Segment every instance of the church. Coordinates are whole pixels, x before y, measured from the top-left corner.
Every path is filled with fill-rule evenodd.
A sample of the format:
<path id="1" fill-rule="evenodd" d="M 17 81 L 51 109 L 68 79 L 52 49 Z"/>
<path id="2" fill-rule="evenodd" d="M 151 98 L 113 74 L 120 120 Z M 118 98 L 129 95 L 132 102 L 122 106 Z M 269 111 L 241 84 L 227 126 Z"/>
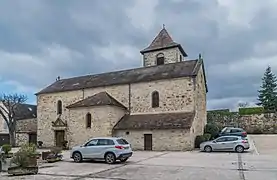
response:
<path id="1" fill-rule="evenodd" d="M 183 151 L 193 149 L 195 137 L 203 133 L 206 122 L 206 95 L 208 91 L 203 60 L 200 55 L 197 59 L 189 60 L 186 59 L 187 55 L 182 46 L 174 41 L 164 26 L 148 47 L 140 51 L 142 56 L 143 66 L 138 68 L 105 73 L 88 75 L 57 80 L 37 93 L 37 140 L 42 141 L 44 146 L 49 147 L 56 146 L 60 146 L 66 141 L 70 148 L 76 145 L 80 145 L 92 137 L 98 137 L 115 136 L 125 138 L 132 146 L 133 150 L 152 150 L 156 151 L 169 150 Z"/>

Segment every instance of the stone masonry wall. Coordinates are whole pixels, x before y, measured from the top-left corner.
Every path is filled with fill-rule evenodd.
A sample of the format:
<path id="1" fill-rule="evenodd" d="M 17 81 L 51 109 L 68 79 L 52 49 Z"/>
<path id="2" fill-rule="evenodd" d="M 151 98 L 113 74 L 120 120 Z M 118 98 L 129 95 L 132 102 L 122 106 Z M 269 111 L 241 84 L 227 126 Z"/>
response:
<path id="1" fill-rule="evenodd" d="M 135 130 L 130 130 L 128 135 L 125 133 L 128 131 L 119 130 L 114 132 L 115 136 L 124 138 L 132 145 L 132 149 L 135 150 L 144 150 L 144 134 L 152 134 L 152 144 L 153 148 L 151 148 L 155 151 L 165 151 L 170 150 L 174 151 L 179 151 L 192 150 L 194 141 L 191 137 L 190 131 L 188 130 L 145 130 L 141 131 L 139 130 L 133 131 Z"/>
<path id="2" fill-rule="evenodd" d="M 19 146 L 20 146 L 28 142 L 29 142 L 29 134 L 27 133 L 16 133 L 16 145 Z"/>
<path id="3" fill-rule="evenodd" d="M 156 57 L 159 53 L 163 53 L 165 58 L 165 64 L 171 63 L 180 62 L 180 54 L 181 56 L 182 54 L 177 46 L 176 48 L 167 49 L 158 51 L 150 52 L 144 54 L 143 57 L 143 66 L 152 66 L 156 65 Z M 182 56 L 182 60 L 184 57 Z"/>
<path id="4" fill-rule="evenodd" d="M 195 100 L 196 112 L 194 124 L 195 124 L 195 135 L 199 135 L 203 134 L 204 130 L 204 127 L 207 122 L 207 118 L 206 103 L 206 89 L 205 84 L 203 71 L 202 67 L 201 67 L 196 78 L 196 90 L 194 96 Z"/>
<path id="5" fill-rule="evenodd" d="M 194 110 L 194 86 L 192 78 L 181 78 L 177 79 L 165 80 L 144 83 L 131 84 L 131 114 L 149 113 L 170 112 L 190 112 Z M 159 92 L 159 107 L 153 109 L 151 105 L 152 92 L 157 91 Z"/>
<path id="6" fill-rule="evenodd" d="M 29 119 L 17 120 L 16 123 L 16 131 L 19 132 L 37 132 L 37 118 L 31 118 L 33 119 Z"/>
<path id="7" fill-rule="evenodd" d="M 232 113 L 232 115 L 221 114 L 219 113 L 215 113 L 212 111 L 208 112 L 208 122 L 212 123 L 216 123 L 218 125 L 222 127 L 227 126 L 235 126 L 240 127 L 244 129 L 249 133 L 264 133 L 268 134 L 277 133 L 277 114 L 273 113 L 256 114 L 248 115 L 240 115 L 237 113 Z"/>
<path id="8" fill-rule="evenodd" d="M 69 142 L 69 147 L 71 147 L 82 144 L 83 143 L 93 137 L 98 136 L 104 136 L 102 137 L 108 136 L 112 136 L 112 130 L 115 125 L 118 121 L 120 119 L 125 115 L 126 110 L 117 107 L 111 106 L 104 106 L 100 107 L 82 108 L 70 109 L 70 117 L 68 125 L 68 135 L 67 139 Z M 90 113 L 92 118 L 92 123 L 91 128 L 86 128 L 86 113 Z"/>

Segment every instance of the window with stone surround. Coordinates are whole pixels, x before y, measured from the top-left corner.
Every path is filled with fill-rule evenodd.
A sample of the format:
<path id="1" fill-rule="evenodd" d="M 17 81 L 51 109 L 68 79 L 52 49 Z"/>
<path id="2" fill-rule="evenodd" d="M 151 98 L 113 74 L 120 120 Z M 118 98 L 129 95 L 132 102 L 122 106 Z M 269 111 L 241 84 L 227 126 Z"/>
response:
<path id="1" fill-rule="evenodd" d="M 152 92 L 152 108 L 160 107 L 159 106 L 159 93 L 157 91 L 153 91 L 155 92 Z"/>
<path id="2" fill-rule="evenodd" d="M 86 128 L 91 128 L 91 115 L 92 114 L 88 113 L 86 115 Z"/>
<path id="3" fill-rule="evenodd" d="M 158 65 L 162 65 L 166 62 L 163 61 L 165 61 L 164 54 L 163 53 L 159 53 L 156 57 L 156 64 Z"/>
<path id="4" fill-rule="evenodd" d="M 62 114 L 62 101 L 60 99 L 57 103 L 57 114 L 60 114 L 58 115 Z"/>

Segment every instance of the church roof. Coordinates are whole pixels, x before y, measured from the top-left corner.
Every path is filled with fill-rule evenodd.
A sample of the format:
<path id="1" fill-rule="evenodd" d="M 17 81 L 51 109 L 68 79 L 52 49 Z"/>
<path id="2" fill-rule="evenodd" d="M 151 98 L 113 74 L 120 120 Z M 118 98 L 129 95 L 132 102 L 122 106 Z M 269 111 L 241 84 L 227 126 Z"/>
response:
<path id="1" fill-rule="evenodd" d="M 120 107 L 126 109 L 127 109 L 124 105 L 119 102 L 106 92 L 101 92 L 91 96 L 90 96 L 82 100 L 72 104 L 66 107 L 69 108 L 86 107 L 95 106 L 99 106 L 108 105 Z"/>
<path id="2" fill-rule="evenodd" d="M 65 79 L 61 79 L 57 81 L 40 91 L 36 95 L 40 94 L 60 92 L 76 90 L 80 90 L 88 88 L 102 87 L 104 86 L 119 85 L 132 83 L 145 82 L 157 80 L 184 77 L 189 77 L 196 76 L 199 68 L 202 63 L 198 63 L 202 60 L 187 60 L 180 62 L 176 63 L 172 63 L 156 66 L 152 66 L 133 69 L 124 70 L 118 71 L 99 74 L 76 77 Z"/>
<path id="3" fill-rule="evenodd" d="M 154 39 L 150 45 L 146 48 L 139 52 L 143 53 L 141 54 L 148 52 L 159 50 L 170 48 L 177 47 L 179 48 L 183 55 L 184 56 L 186 57 L 187 55 L 183 49 L 181 45 L 173 41 L 173 40 L 166 29 L 164 27 Z"/>
<path id="4" fill-rule="evenodd" d="M 184 113 L 169 113 L 149 114 L 126 115 L 114 126 L 114 130 L 136 130 L 145 129 L 149 130 L 154 129 L 190 129 L 191 126 L 195 115 L 195 113 L 191 112 L 186 112 Z"/>

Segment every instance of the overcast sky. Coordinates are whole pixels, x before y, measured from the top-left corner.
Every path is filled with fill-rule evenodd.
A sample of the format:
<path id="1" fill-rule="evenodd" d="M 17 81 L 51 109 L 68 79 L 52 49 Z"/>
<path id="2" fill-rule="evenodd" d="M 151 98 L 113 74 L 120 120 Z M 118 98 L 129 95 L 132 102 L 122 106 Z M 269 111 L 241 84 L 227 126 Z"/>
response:
<path id="1" fill-rule="evenodd" d="M 29 98 L 28 103 L 36 103 L 35 93 L 56 80 L 57 75 L 62 78 L 138 67 L 142 66 L 142 58 L 139 51 L 147 46 L 158 33 L 164 24 L 174 40 L 181 44 L 191 59 L 197 58 L 199 53 L 203 53 L 209 90 L 208 95 L 208 109 L 223 108 L 233 108 L 240 102 L 255 102 L 263 73 L 267 66 L 271 65 L 272 69 L 276 74 L 277 68 L 277 0 L 268 0 L 264 1 L 258 0 L 117 0 L 111 1 L 91 0 L 0 0 L 0 92 L 10 93 L 15 92 L 27 94 Z"/>

